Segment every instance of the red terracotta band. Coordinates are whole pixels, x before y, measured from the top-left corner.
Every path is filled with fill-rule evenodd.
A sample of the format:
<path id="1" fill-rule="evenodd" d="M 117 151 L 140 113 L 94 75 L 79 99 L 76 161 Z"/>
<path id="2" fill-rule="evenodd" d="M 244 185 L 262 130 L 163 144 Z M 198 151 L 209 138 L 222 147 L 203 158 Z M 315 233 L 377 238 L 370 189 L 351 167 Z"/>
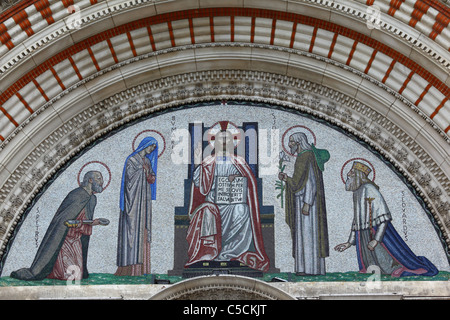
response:
<path id="1" fill-rule="evenodd" d="M 7 89 L 3 93 L 0 97 L 0 106 L 4 103 L 27 84 L 32 81 L 39 87 L 34 79 L 54 66 L 64 60 L 83 50 L 87 49 L 98 71 L 100 68 L 90 47 L 98 43 L 109 39 L 117 35 L 129 32 L 140 28 L 147 27 L 153 50 L 157 49 L 151 33 L 151 25 L 167 23 L 170 31 L 171 21 L 182 19 L 192 19 L 202 17 L 210 17 L 211 38 L 214 42 L 214 16 L 244 16 L 252 18 L 251 35 L 251 40 L 254 41 L 255 29 L 255 17 L 261 17 L 294 22 L 293 30 L 291 38 L 291 46 L 294 42 L 298 23 L 314 27 L 314 32 L 310 47 L 311 52 L 319 28 L 347 37 L 355 41 L 347 63 L 350 63 L 353 54 L 359 42 L 371 47 L 377 52 L 381 52 L 392 58 L 393 61 L 383 80 L 385 82 L 395 63 L 400 63 L 412 70 L 409 79 L 415 74 L 419 75 L 426 80 L 446 97 L 450 96 L 450 90 L 448 86 L 414 61 L 398 52 L 393 48 L 358 32 L 330 22 L 298 14 L 289 13 L 263 9 L 241 8 L 207 8 L 205 9 L 196 9 L 158 15 L 131 22 L 97 34 L 74 45 L 57 54 L 28 73 Z M 173 46 L 175 42 L 172 30 L 171 40 Z M 406 82 L 401 90 L 407 86 Z M 41 94 L 45 95 L 41 88 Z"/>

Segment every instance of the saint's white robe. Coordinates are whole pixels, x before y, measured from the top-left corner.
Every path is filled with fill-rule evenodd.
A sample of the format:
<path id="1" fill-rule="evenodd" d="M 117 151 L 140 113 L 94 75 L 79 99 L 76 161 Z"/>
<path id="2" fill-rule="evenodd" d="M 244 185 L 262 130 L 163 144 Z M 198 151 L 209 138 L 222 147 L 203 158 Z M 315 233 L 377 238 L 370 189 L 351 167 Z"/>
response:
<path id="1" fill-rule="evenodd" d="M 296 193 L 295 194 L 295 222 L 296 228 L 294 234 L 294 248 L 295 272 L 313 275 L 324 275 L 326 271 L 325 264 L 325 258 L 319 256 L 319 248 L 318 221 L 316 203 L 316 196 L 317 190 L 316 179 L 311 163 L 308 167 L 309 172 L 307 181 L 305 187 Z M 302 209 L 305 203 L 310 205 L 309 215 L 302 214 Z"/>

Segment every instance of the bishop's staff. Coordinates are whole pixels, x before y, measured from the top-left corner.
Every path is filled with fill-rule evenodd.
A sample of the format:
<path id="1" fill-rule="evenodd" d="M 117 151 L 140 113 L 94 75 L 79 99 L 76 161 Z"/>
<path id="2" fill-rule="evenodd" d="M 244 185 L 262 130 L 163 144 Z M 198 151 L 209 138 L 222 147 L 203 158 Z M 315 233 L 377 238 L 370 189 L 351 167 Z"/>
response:
<path id="1" fill-rule="evenodd" d="M 373 222 L 372 205 L 372 201 L 376 199 L 375 198 L 371 198 L 369 197 L 364 200 L 368 202 L 369 212 L 369 224 L 370 236 L 370 240 L 373 240 Z"/>

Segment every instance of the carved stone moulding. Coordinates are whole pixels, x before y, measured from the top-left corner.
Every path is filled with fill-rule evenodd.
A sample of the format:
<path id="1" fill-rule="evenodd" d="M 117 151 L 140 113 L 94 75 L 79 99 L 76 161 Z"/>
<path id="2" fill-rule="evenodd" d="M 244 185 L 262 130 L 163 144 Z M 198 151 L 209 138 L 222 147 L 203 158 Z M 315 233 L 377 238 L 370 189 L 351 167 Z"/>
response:
<path id="1" fill-rule="evenodd" d="M 115 94 L 79 112 L 68 121 L 61 125 L 33 149 L 33 150 L 11 175 L 0 191 L 0 233 L 1 243 L 0 256 L 5 255 L 25 212 L 33 203 L 49 182 L 83 150 L 90 147 L 95 141 L 103 139 L 120 128 L 151 115 L 208 101 L 237 100 L 278 108 L 312 118 L 351 135 L 383 158 L 395 170 L 401 174 L 406 182 L 423 202 L 449 256 L 447 247 L 450 243 L 448 231 L 450 227 L 449 205 L 450 181 L 439 165 L 423 148 L 415 139 L 374 107 L 347 95 L 319 84 L 293 77 L 266 72 L 242 70 L 216 70 L 193 72 L 175 75 L 145 83 Z"/>
<path id="2" fill-rule="evenodd" d="M 245 277 L 225 275 L 216 275 L 212 276 L 204 276 L 179 282 L 155 294 L 151 299 L 154 300 L 295 300 L 295 298 L 287 293 L 262 281 Z"/>

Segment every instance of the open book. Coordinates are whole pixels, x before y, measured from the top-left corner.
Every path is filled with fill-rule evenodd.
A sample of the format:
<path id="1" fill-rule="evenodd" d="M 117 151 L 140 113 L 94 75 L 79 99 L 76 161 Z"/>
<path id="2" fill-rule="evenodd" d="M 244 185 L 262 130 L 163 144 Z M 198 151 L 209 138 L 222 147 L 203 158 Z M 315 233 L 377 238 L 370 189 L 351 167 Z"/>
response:
<path id="1" fill-rule="evenodd" d="M 234 204 L 247 203 L 247 177 L 237 177 L 231 182 L 229 181 L 227 176 L 223 177 L 219 175 L 216 179 L 216 183 L 215 204 Z"/>

